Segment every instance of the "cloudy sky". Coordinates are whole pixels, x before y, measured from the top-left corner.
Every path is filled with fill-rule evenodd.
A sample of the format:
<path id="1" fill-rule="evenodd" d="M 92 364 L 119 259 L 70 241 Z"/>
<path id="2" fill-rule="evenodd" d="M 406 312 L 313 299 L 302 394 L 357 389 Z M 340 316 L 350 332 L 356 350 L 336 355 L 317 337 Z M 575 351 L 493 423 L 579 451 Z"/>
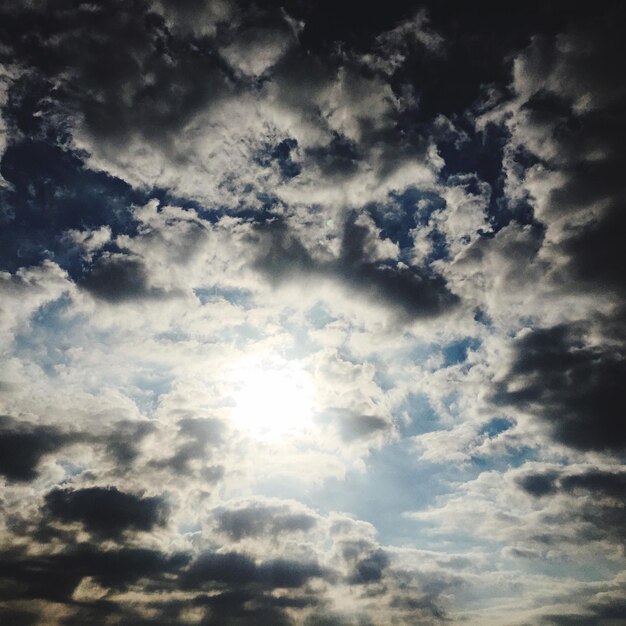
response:
<path id="1" fill-rule="evenodd" d="M 379 2 L 374 9 L 356 0 L 2 0 L 0 21 L 0 623 L 10 626 L 50 625 L 365 626 L 463 624 L 481 626 L 606 626 L 626 623 L 626 352 L 625 209 L 626 115 L 624 5 L 618 2 L 561 3 Z"/>

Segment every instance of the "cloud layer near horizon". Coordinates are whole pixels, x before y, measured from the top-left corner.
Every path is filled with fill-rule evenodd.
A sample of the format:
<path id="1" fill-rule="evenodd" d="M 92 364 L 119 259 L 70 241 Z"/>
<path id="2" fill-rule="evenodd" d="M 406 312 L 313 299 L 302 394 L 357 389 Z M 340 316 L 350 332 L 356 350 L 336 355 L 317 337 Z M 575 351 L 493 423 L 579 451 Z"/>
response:
<path id="1" fill-rule="evenodd" d="M 5 1 L 0 11 L 0 520 L 0 622 L 9 624 L 404 625 L 618 624 L 626 620 L 625 534 L 626 483 L 624 234 L 626 93 L 623 84 L 622 8 L 615 3 L 478 10 L 466 3 L 392 1 L 371 9 L 355 3 L 132 0 L 107 2 Z"/>

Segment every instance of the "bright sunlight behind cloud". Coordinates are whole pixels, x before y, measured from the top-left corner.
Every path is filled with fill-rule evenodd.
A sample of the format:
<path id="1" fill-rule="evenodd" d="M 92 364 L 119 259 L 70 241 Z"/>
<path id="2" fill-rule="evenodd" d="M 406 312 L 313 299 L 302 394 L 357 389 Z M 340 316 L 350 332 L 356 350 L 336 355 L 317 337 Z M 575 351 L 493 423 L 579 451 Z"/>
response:
<path id="1" fill-rule="evenodd" d="M 273 439 L 304 431 L 310 423 L 312 415 L 314 398 L 314 388 L 311 376 L 300 364 L 294 361 L 282 361 L 275 359 L 256 359 L 246 359 L 231 372 L 235 389 L 232 416 L 235 426 L 258 437 Z"/>

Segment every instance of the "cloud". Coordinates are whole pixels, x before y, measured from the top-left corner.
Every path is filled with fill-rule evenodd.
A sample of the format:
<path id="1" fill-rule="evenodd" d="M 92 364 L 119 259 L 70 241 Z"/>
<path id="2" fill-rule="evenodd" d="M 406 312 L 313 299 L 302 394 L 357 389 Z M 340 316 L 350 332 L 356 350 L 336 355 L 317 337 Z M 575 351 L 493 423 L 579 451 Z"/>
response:
<path id="1" fill-rule="evenodd" d="M 342 439 L 347 442 L 365 437 L 377 432 L 387 430 L 389 426 L 388 422 L 383 418 L 371 415 L 356 415 L 348 414 L 339 418 L 340 424 L 339 428 Z"/>
<path id="2" fill-rule="evenodd" d="M 432 532 L 449 536 L 456 532 L 482 537 L 486 542 L 497 542 L 500 547 L 498 558 L 504 563 L 512 559 L 525 559 L 530 565 L 538 559 L 557 564 L 569 561 L 571 571 L 577 571 L 591 560 L 616 564 L 618 570 L 624 554 L 623 511 L 623 468 L 619 465 L 606 465 L 600 468 L 585 464 L 559 465 L 555 463 L 530 462 L 517 469 L 511 469 L 502 474 L 493 470 L 483 472 L 475 479 L 461 486 L 455 494 L 444 497 L 428 511 L 412 513 L 416 520 L 433 524 Z"/>
<path id="3" fill-rule="evenodd" d="M 8 98 L 8 87 L 14 78 L 12 68 L 7 67 L 3 64 L 0 64 L 0 162 L 9 141 L 10 130 L 7 126 L 5 119 L 1 113 L 2 109 L 6 106 Z M 5 186 L 7 183 L 0 174 L 0 187 Z"/>
<path id="4" fill-rule="evenodd" d="M 156 466 L 166 466 L 177 472 L 188 473 L 192 472 L 191 465 L 194 460 L 205 460 L 210 458 L 211 450 L 219 447 L 223 442 L 226 429 L 224 423 L 217 419 L 205 418 L 183 418 L 178 423 L 178 434 L 181 441 L 173 456 L 165 460 L 156 462 Z M 224 470 L 218 466 L 205 468 L 204 475 L 206 480 L 219 480 Z"/>
<path id="5" fill-rule="evenodd" d="M 589 468 L 578 472 L 561 472 L 553 471 L 541 473 L 530 473 L 520 477 L 519 484 L 527 493 L 538 498 L 567 498 L 570 507 L 569 516 L 579 521 L 581 541 L 585 538 L 589 540 L 607 539 L 612 542 L 621 543 L 623 548 L 626 537 L 624 531 L 624 503 L 626 499 L 626 476 L 622 470 L 604 470 Z"/>
<path id="6" fill-rule="evenodd" d="M 303 586 L 309 579 L 322 576 L 324 573 L 318 565 L 313 563 L 302 563 L 281 559 L 272 560 L 257 564 L 247 556 L 233 552 L 229 553 L 205 553 L 200 555 L 191 565 L 184 575 L 182 581 L 183 588 L 201 588 L 212 583 L 224 583 L 244 586 L 254 584 L 258 584 L 266 588 L 295 588 Z"/>
<path id="7" fill-rule="evenodd" d="M 42 426 L 15 420 L 8 416 L 0 416 L 0 473 L 9 480 L 25 482 L 34 480 L 38 476 L 37 467 L 44 456 L 54 453 L 64 446 L 84 440 L 81 435 L 67 433 L 51 426 Z"/>
<path id="8" fill-rule="evenodd" d="M 435 31 L 431 27 L 426 9 L 422 8 L 410 19 L 402 21 L 392 29 L 383 32 L 375 38 L 375 52 L 364 55 L 363 60 L 372 68 L 390 75 L 399 70 L 413 52 L 416 43 L 435 55 L 441 53 L 445 45 L 445 41 L 441 34 Z"/>
<path id="9" fill-rule="evenodd" d="M 13 274 L 6 272 L 0 272 L 0 290 L 3 302 L 0 311 L 0 330 L 7 333 L 20 324 L 27 324 L 30 317 L 35 311 L 45 304 L 56 300 L 72 288 L 66 273 L 56 264 L 50 261 L 44 261 L 40 266 L 21 268 Z"/>
<path id="10" fill-rule="evenodd" d="M 0 152 L 1 159 L 0 324 L 1 335 L 0 428 L 0 621 L 75 625 L 88 623 L 253 625 L 521 624 L 620 621 L 624 586 L 624 404 L 619 384 L 624 377 L 623 176 L 624 92 L 619 7 L 509 7 L 479 12 L 463 3 L 297 3 L 281 8 L 270 2 L 143 0 L 79 3 L 62 0 L 6 1 L 0 9 Z M 270 427 L 279 413 L 284 431 Z"/>
<path id="11" fill-rule="evenodd" d="M 363 550 L 364 544 L 345 542 L 341 546 L 341 552 L 344 559 L 352 564 L 352 571 L 349 576 L 349 582 L 352 584 L 364 584 L 375 583 L 381 581 L 384 571 L 389 564 L 389 557 L 382 549 L 378 548 L 367 550 Z"/>
<path id="12" fill-rule="evenodd" d="M 317 517 L 309 511 L 294 509 L 288 506 L 261 502 L 246 503 L 236 508 L 219 508 L 214 512 L 217 522 L 217 529 L 228 536 L 232 541 L 237 542 L 247 538 L 269 537 L 273 538 L 283 534 L 304 533 L 311 531 L 317 525 Z"/>
<path id="13" fill-rule="evenodd" d="M 23 611 L 18 609 L 0 608 L 0 617 L 8 623 L 14 624 L 16 626 L 32 626 L 38 621 L 38 617 L 36 613 L 28 611 Z"/>
<path id="14" fill-rule="evenodd" d="M 71 120 L 72 144 L 85 155 L 92 168 L 106 171 L 140 188 L 167 188 L 210 205 L 244 208 L 243 204 L 260 208 L 262 195 L 276 195 L 286 201 L 309 200 L 316 194 L 323 203 L 361 204 L 419 181 L 432 181 L 436 158 L 427 138 L 419 133 L 401 139 L 392 130 L 401 105 L 387 83 L 370 76 L 346 57 L 338 69 L 336 61 L 307 56 L 295 47 L 296 21 L 283 11 L 262 7 L 242 11 L 233 3 L 210 3 L 212 8 L 199 4 L 178 10 L 169 3 L 138 2 L 115 11 L 104 5 L 74 7 L 59 1 L 56 11 L 64 20 L 45 20 L 44 11 L 24 9 L 23 14 L 10 12 L 7 17 L 18 31 L 21 18 L 45 25 L 33 50 L 25 51 L 19 39 L 6 42 L 16 54 L 27 57 L 35 76 L 58 86 L 47 98 L 57 117 Z M 297 142 L 305 156 L 301 175 L 283 183 L 275 171 L 253 157 L 270 145 L 281 145 L 284 141 Z M 359 141 L 361 156 L 345 177 L 342 189 L 335 185 L 338 161 L 334 154 L 339 143 Z M 94 53 L 76 54 L 84 42 L 83 27 Z M 204 22 L 190 22 L 192 14 Z"/>
<path id="15" fill-rule="evenodd" d="M 554 472 L 549 472 L 544 474 L 529 474 L 522 477 L 519 482 L 520 486 L 531 495 L 539 497 L 557 492 L 554 483 L 558 474 Z"/>
<path id="16" fill-rule="evenodd" d="M 458 298 L 448 290 L 444 279 L 418 267 L 410 267 L 387 256 L 396 252 L 390 242 L 382 240 L 367 218 L 352 214 L 346 219 L 337 257 L 328 260 L 316 259 L 284 222 L 273 222 L 255 229 L 260 241 L 258 245 L 260 253 L 256 263 L 272 279 L 278 281 L 310 277 L 321 279 L 326 277 L 337 280 L 346 288 L 374 303 L 379 303 L 396 311 L 400 317 L 413 318 L 425 318 L 444 314 L 458 305 Z"/>
<path id="17" fill-rule="evenodd" d="M 494 398 L 498 404 L 515 406 L 535 415 L 546 424 L 555 440 L 582 450 L 595 450 L 620 451 L 626 444 L 626 432 L 623 421 L 624 404 L 619 382 L 626 373 L 626 361 L 620 351 L 585 345 L 583 329 L 579 327 L 562 325 L 544 329 L 537 328 L 523 334 L 515 341 L 512 365 L 499 383 Z"/>
<path id="18" fill-rule="evenodd" d="M 123 492 L 114 487 L 93 487 L 76 490 L 66 489 L 55 489 L 45 496 L 47 514 L 65 523 L 81 522 L 86 530 L 100 538 L 117 538 L 126 530 L 142 531 L 147 532 L 166 523 L 167 515 L 167 507 L 163 499 L 156 497 L 145 497 Z"/>
<path id="19" fill-rule="evenodd" d="M 529 473 L 520 477 L 519 484 L 524 490 L 533 496 L 540 497 L 547 495 L 554 495 L 560 491 L 574 496 L 579 492 L 586 492 L 600 499 L 621 500 L 625 495 L 626 475 L 621 471 L 615 471 L 601 470 L 596 468 L 570 474 L 561 472 L 551 471 L 540 473 Z"/>
<path id="20" fill-rule="evenodd" d="M 339 270 L 347 282 L 364 291 L 375 300 L 381 297 L 396 306 L 410 316 L 426 316 L 439 314 L 452 307 L 458 302 L 457 298 L 447 290 L 445 283 L 440 277 L 422 274 L 417 270 L 399 265 L 395 267 L 376 264 L 366 257 L 366 239 L 369 233 L 367 228 L 359 224 L 353 217 L 346 224 L 339 263 Z"/>
<path id="21" fill-rule="evenodd" d="M 167 574 L 180 568 L 188 559 L 185 555 L 165 556 L 156 551 L 141 549 L 123 548 L 118 550 L 102 551 L 92 546 L 82 544 L 70 549 L 62 554 L 38 555 L 32 556 L 18 550 L 4 553 L 0 570 L 0 577 L 9 584 L 1 594 L 2 600 L 25 599 L 37 599 L 55 602 L 68 602 L 77 586 L 85 576 L 89 576 L 102 587 L 118 590 L 127 589 L 129 585 L 143 578 L 158 580 L 165 584 Z"/>
<path id="22" fill-rule="evenodd" d="M 151 3 L 154 10 L 163 15 L 174 28 L 192 32 L 197 35 L 214 35 L 219 25 L 232 21 L 238 22 L 240 17 L 237 4 L 228 0 L 217 0 L 207 3 L 200 0 L 194 0 L 182 4 L 173 0 L 156 0 Z"/>
<path id="23" fill-rule="evenodd" d="M 119 422 L 115 424 L 112 430 L 106 437 L 106 450 L 115 460 L 119 466 L 125 466 L 131 464 L 139 456 L 139 446 L 141 442 L 145 437 L 154 432 L 155 428 L 153 424 L 147 421 L 133 421 L 129 420 Z"/>
<path id="24" fill-rule="evenodd" d="M 96 296 L 112 303 L 138 298 L 151 298 L 158 299 L 163 297 L 164 293 L 160 289 L 148 287 L 147 274 L 140 261 L 126 256 L 119 255 L 108 257 L 101 257 L 91 270 L 85 276 L 81 282 L 82 286 Z"/>
<path id="25" fill-rule="evenodd" d="M 239 29 L 236 40 L 220 47 L 220 52 L 232 67 L 246 76 L 257 77 L 262 75 L 275 65 L 294 41 L 293 32 L 288 23 L 281 20 L 279 15 L 276 23 L 264 28 L 261 23 Z"/>

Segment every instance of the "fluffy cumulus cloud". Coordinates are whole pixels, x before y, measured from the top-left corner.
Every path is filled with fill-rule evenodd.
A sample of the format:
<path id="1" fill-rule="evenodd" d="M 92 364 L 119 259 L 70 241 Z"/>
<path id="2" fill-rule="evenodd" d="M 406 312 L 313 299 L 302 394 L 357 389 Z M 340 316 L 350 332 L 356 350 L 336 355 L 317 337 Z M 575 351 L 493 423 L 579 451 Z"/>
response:
<path id="1" fill-rule="evenodd" d="M 615 3 L 476 8 L 460 2 L 317 3 L 223 0 L 39 1 L 5 1 L 0 9 L 0 556 L 0 623 L 21 625 L 168 624 L 313 626 L 619 624 L 626 620 L 626 465 L 624 221 L 625 115 L 623 9 Z"/>

